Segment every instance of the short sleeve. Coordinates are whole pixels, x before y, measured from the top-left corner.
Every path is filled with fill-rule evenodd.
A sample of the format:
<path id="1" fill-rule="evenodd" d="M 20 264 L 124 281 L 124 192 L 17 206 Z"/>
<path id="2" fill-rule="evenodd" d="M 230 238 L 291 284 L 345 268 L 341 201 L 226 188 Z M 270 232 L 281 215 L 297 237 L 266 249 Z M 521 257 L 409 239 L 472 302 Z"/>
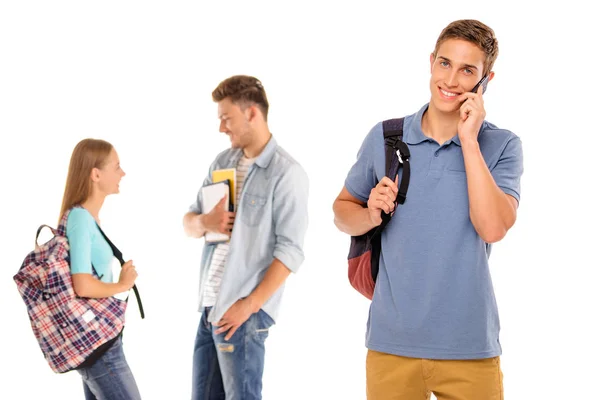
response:
<path id="1" fill-rule="evenodd" d="M 380 147 L 383 155 L 383 132 L 382 123 L 379 123 L 373 127 L 363 142 L 361 147 L 357 155 L 357 159 L 351 168 L 345 181 L 345 187 L 352 196 L 363 202 L 367 203 L 372 188 L 376 186 L 378 181 L 375 169 L 375 164 L 374 155 L 377 154 L 377 148 Z"/>
<path id="2" fill-rule="evenodd" d="M 523 173 L 523 155 L 522 144 L 520 138 L 516 136 L 509 140 L 498 161 L 491 171 L 491 173 L 498 187 L 506 193 L 512 196 L 518 201 L 520 201 L 520 180 Z"/>
<path id="3" fill-rule="evenodd" d="M 73 208 L 70 212 L 68 217 L 66 231 L 70 249 L 69 249 L 71 274 L 83 273 L 92 274 L 92 263 L 91 259 L 92 249 L 92 235 L 91 226 L 94 222 L 93 218 L 89 212 L 82 208 Z"/>

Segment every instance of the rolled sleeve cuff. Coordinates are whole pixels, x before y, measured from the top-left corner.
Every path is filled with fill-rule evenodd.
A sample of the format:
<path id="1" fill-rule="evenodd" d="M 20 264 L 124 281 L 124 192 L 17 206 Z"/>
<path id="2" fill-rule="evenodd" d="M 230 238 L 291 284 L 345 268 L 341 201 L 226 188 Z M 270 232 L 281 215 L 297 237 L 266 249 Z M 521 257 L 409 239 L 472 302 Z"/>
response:
<path id="1" fill-rule="evenodd" d="M 284 264 L 291 272 L 296 273 L 299 269 L 304 260 L 304 255 L 303 251 L 292 245 L 287 245 L 277 244 L 274 253 L 274 257 Z"/>

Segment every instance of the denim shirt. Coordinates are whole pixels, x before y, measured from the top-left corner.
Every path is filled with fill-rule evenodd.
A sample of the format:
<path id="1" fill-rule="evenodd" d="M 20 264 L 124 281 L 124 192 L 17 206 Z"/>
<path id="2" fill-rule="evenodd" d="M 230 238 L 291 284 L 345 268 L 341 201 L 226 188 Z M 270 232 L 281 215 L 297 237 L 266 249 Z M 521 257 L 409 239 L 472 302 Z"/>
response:
<path id="1" fill-rule="evenodd" d="M 291 271 L 296 273 L 304 260 L 303 245 L 308 223 L 308 177 L 301 165 L 277 144 L 273 136 L 265 147 L 248 171 L 240 196 L 230 240 L 230 248 L 223 275 L 219 294 L 208 318 L 208 322 L 217 322 L 236 301 L 251 294 L 262 280 L 275 257 Z M 220 169 L 235 168 L 243 154 L 242 150 L 233 148 L 220 153 L 212 164 L 203 185 L 212 184 L 212 171 Z M 203 286 L 216 245 L 205 242 L 201 262 L 199 301 L 199 311 L 202 310 Z M 262 309 L 275 321 L 278 313 L 284 288 L 283 284 L 263 305 Z M 202 198 L 200 189 L 195 202 L 190 206 L 190 211 L 198 214 L 202 213 Z"/>

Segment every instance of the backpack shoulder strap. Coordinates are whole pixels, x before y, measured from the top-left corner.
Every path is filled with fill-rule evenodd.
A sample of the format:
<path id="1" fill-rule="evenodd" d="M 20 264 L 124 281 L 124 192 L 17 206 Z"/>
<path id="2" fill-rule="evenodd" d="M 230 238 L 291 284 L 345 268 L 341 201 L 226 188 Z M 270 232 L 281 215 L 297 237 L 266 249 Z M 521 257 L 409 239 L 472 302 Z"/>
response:
<path id="1" fill-rule="evenodd" d="M 403 132 L 404 118 L 397 118 L 383 121 L 383 132 L 385 144 L 386 162 L 386 174 L 390 179 L 394 180 L 401 164 L 403 167 L 402 177 L 399 183 L 399 189 L 396 201 L 401 204 L 405 203 L 410 177 L 410 152 L 408 147 L 403 140 Z"/>
<path id="2" fill-rule="evenodd" d="M 123 258 L 122 253 L 110 240 L 106 235 L 98 224 L 96 224 L 100 232 L 111 248 L 113 254 L 118 260 L 122 267 L 125 262 Z M 132 288 L 133 288 L 136 298 L 141 317 L 144 320 L 145 316 L 141 299 L 137 285 L 134 284 Z"/>
<path id="3" fill-rule="evenodd" d="M 385 169 L 387 177 L 394 181 L 401 165 L 403 166 L 402 177 L 399 182 L 398 194 L 395 203 L 404 204 L 406 198 L 410 177 L 410 166 L 409 162 L 410 154 L 409 148 L 403 140 L 404 117 L 382 121 L 385 147 Z M 381 213 L 382 222 L 376 230 L 374 234 L 379 234 L 391 219 L 392 215 L 387 214 L 383 210 Z"/>
<path id="4" fill-rule="evenodd" d="M 395 156 L 396 151 L 395 144 L 397 140 L 403 141 L 403 128 L 404 118 L 399 118 L 395 119 L 390 119 L 382 122 L 385 147 L 385 154 L 386 166 L 385 171 L 387 177 L 394 181 L 399 165 Z"/>

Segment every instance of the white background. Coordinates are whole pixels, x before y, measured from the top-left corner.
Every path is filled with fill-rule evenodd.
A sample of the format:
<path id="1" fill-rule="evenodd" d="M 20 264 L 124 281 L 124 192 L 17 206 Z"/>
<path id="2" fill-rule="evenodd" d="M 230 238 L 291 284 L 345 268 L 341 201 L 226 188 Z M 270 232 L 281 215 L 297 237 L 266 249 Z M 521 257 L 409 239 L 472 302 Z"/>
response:
<path id="1" fill-rule="evenodd" d="M 460 2 L 448 1 L 398 2 L 242 2 L 4 1 L 0 6 L 0 167 L 1 178 L 0 283 L 0 399 L 75 399 L 83 397 L 79 374 L 54 375 L 49 369 L 31 331 L 25 309 L 12 278 L 32 246 L 36 228 L 43 223 L 56 224 L 71 151 L 78 141 L 89 136 L 113 142 L 127 175 L 121 183 L 121 195 L 108 197 L 100 217 L 107 234 L 139 268 L 138 282 L 148 317 L 141 321 L 134 301 L 130 303 L 124 349 L 144 399 L 189 399 L 192 347 L 199 316 L 196 307 L 201 241 L 184 237 L 181 220 L 216 154 L 230 145 L 226 136 L 218 132 L 217 110 L 210 93 L 222 79 L 234 74 L 252 74 L 263 81 L 271 106 L 268 122 L 279 143 L 304 166 L 310 178 L 310 224 L 305 243 L 306 260 L 299 273 L 289 278 L 280 319 L 268 338 L 263 392 L 265 400 L 298 399 L 364 399 L 364 336 L 368 304 L 346 281 L 348 237 L 334 228 L 331 207 L 367 131 L 380 120 L 412 114 L 428 101 L 429 55 L 441 30 L 454 19 L 477 18 L 493 27 L 499 40 L 500 54 L 485 98 L 488 120 L 521 136 L 526 160 L 518 222 L 502 242 L 494 246 L 490 262 L 501 317 L 506 399 L 597 399 L 598 349 L 598 218 L 596 190 L 599 169 L 594 160 L 600 143 L 596 121 L 598 50 L 597 15 L 581 2 Z"/>

